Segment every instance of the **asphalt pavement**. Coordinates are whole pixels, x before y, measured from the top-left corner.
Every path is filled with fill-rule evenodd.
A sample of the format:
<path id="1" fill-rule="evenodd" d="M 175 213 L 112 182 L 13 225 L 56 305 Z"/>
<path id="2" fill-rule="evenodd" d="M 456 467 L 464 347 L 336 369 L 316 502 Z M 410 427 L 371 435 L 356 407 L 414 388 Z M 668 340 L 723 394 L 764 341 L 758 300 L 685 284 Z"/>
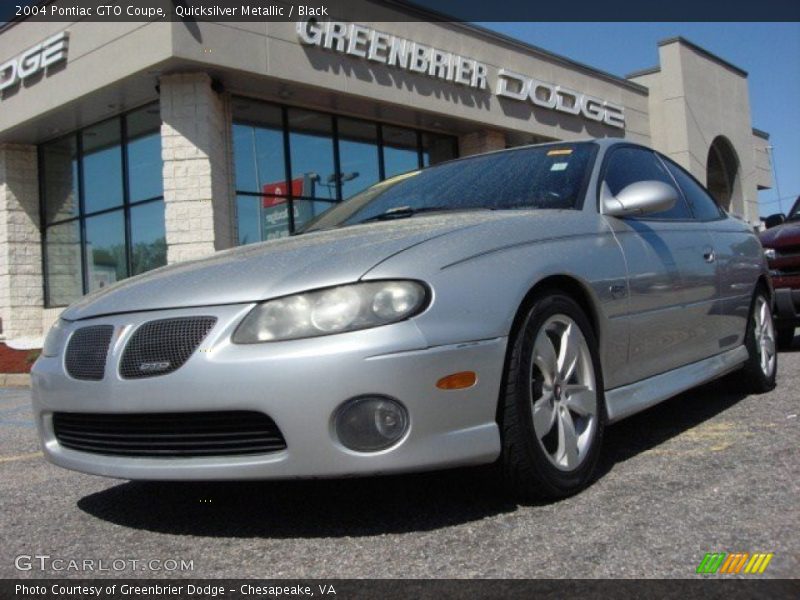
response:
<path id="1" fill-rule="evenodd" d="M 475 468 L 405 476 L 334 481 L 168 484 L 126 482 L 71 472 L 46 463 L 40 453 L 31 414 L 28 390 L 1 389 L 0 397 L 0 578 L 119 576 L 123 577 L 388 578 L 697 577 L 695 569 L 706 552 L 766 552 L 775 554 L 762 577 L 797 577 L 800 565 L 800 451 L 800 335 L 793 351 L 780 354 L 779 386 L 765 395 L 745 395 L 737 379 L 729 377 L 682 395 L 609 428 L 597 480 L 582 494 L 557 502 L 521 505 L 508 498 L 485 469 Z"/>

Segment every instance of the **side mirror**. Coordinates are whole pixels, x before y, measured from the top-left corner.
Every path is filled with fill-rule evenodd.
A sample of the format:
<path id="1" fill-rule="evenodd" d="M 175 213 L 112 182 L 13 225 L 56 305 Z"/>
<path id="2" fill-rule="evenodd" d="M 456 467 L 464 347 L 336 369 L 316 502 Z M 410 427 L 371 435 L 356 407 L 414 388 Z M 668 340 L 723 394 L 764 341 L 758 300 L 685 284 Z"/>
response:
<path id="1" fill-rule="evenodd" d="M 781 213 L 777 214 L 774 214 L 764 218 L 763 220 L 766 230 L 780 225 L 784 223 L 786 219 L 785 215 Z"/>
<path id="2" fill-rule="evenodd" d="M 619 192 L 616 197 L 612 196 L 604 184 L 603 193 L 603 214 L 611 216 L 620 217 L 645 215 L 670 210 L 678 200 L 678 191 L 672 186 L 659 181 L 650 180 L 632 183 Z"/>

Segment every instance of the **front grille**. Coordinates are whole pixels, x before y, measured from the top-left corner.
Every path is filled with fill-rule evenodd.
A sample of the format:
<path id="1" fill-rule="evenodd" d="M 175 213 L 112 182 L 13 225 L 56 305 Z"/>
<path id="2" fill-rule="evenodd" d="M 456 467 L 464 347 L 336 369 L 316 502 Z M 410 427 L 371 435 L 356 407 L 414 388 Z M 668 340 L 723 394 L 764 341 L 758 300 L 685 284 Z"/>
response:
<path id="1" fill-rule="evenodd" d="M 184 364 L 216 323 L 216 317 L 205 316 L 203 317 L 184 317 L 151 321 L 144 324 L 136 330 L 125 348 L 120 365 L 120 373 L 123 378 L 130 379 L 157 376 L 173 372 Z"/>
<path id="2" fill-rule="evenodd" d="M 790 258 L 795 257 L 800 257 L 800 246 L 787 246 L 775 249 L 777 256 L 782 257 Z"/>
<path id="3" fill-rule="evenodd" d="M 101 381 L 104 376 L 107 354 L 114 328 L 112 325 L 97 325 L 78 329 L 72 334 L 66 351 L 65 362 L 66 369 L 69 375 L 75 379 Z"/>
<path id="4" fill-rule="evenodd" d="M 228 411 L 222 412 L 156 413 L 132 414 L 53 413 L 53 425 L 57 440 L 64 447 L 89 453 L 138 457 L 204 457 L 270 453 L 287 448 L 285 440 L 273 420 L 263 413 L 252 411 Z"/>

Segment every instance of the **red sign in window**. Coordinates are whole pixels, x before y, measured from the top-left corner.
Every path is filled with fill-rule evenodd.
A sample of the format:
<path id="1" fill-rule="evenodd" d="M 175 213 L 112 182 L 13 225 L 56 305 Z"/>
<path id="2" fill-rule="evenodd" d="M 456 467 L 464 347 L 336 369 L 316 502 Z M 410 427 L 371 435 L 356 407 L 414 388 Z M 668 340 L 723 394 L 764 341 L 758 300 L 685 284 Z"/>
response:
<path id="1" fill-rule="evenodd" d="M 283 204 L 286 200 L 287 191 L 285 180 L 280 182 L 263 184 L 262 189 L 263 198 L 262 202 L 265 209 Z M 303 192 L 304 177 L 293 179 L 290 183 L 292 196 L 297 197 L 302 196 Z"/>

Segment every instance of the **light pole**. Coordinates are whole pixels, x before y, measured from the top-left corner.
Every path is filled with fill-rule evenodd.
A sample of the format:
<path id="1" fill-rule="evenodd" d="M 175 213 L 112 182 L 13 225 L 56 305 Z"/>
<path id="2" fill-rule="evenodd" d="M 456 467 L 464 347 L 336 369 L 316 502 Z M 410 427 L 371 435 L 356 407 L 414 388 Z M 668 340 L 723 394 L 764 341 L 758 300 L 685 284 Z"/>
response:
<path id="1" fill-rule="evenodd" d="M 774 145 L 767 145 L 766 148 L 771 165 L 775 182 L 775 187 L 778 198 L 779 209 L 778 213 L 784 214 L 782 206 L 782 197 L 780 191 L 779 183 L 775 159 L 774 154 Z"/>

